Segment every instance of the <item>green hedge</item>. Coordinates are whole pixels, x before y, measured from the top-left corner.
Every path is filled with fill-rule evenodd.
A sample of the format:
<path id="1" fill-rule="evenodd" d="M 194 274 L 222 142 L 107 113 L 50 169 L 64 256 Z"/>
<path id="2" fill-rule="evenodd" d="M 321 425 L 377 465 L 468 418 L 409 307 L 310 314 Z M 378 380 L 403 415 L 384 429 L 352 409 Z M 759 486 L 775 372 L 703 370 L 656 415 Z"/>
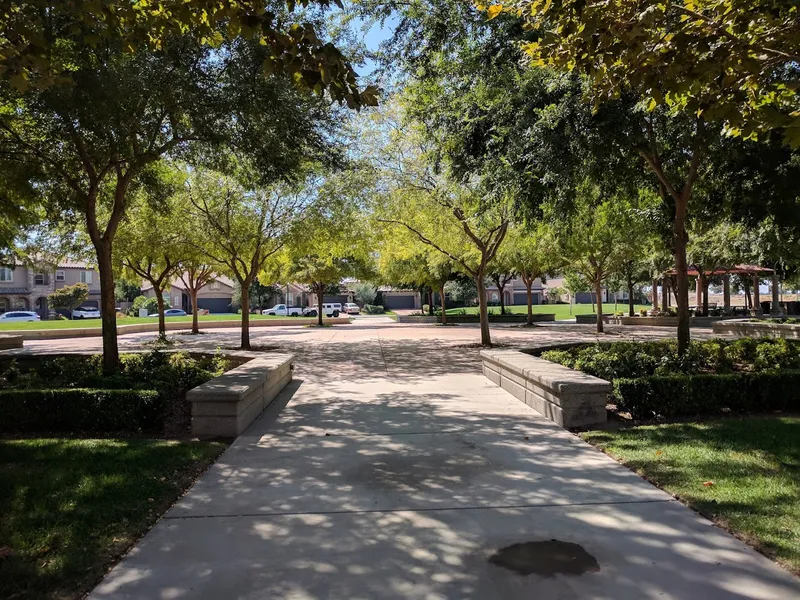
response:
<path id="1" fill-rule="evenodd" d="M 614 381 L 614 395 L 619 411 L 630 412 L 634 419 L 665 418 L 705 415 L 717 415 L 728 409 L 733 412 L 754 412 L 800 410 L 800 371 L 681 375 L 643 377 L 634 379 L 621 378 Z"/>
<path id="2" fill-rule="evenodd" d="M 160 431 L 163 426 L 164 400 L 154 390 L 106 389 L 94 389 L 76 388 L 72 389 L 20 389 L 0 390 L 0 431 L 9 433 L 40 432 L 151 432 Z"/>
<path id="3" fill-rule="evenodd" d="M 375 305 L 365 304 L 360 311 L 364 314 L 384 314 L 385 310 L 384 306 L 380 305 Z"/>

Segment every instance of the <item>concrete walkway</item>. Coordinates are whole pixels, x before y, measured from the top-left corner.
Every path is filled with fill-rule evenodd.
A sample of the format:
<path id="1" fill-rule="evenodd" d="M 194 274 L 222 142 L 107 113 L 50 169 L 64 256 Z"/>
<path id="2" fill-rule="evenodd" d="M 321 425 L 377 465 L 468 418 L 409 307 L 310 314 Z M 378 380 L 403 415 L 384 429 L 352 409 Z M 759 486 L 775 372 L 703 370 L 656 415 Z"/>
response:
<path id="1" fill-rule="evenodd" d="M 606 456 L 543 418 L 480 375 L 474 329 L 460 328 L 410 328 L 368 323 L 321 331 L 270 332 L 262 339 L 296 350 L 296 380 L 90 595 L 90 599 L 273 598 L 319 599 L 550 598 L 775 598 L 800 598 L 798 580 Z M 532 337 L 588 336 L 587 330 L 543 329 L 532 332 L 494 332 L 514 344 Z"/>

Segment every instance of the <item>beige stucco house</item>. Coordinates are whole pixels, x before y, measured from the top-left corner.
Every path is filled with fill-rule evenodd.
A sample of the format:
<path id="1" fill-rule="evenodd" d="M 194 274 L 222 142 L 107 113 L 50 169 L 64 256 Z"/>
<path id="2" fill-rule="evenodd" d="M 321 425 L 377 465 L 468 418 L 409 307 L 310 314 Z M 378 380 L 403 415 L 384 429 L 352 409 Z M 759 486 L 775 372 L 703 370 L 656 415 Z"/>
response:
<path id="1" fill-rule="evenodd" d="M 39 269 L 22 265 L 0 266 L 0 313 L 12 310 L 34 310 L 45 320 L 49 316 L 48 296 L 58 288 L 84 282 L 89 288 L 89 297 L 84 306 L 99 307 L 100 293 L 99 273 L 85 262 L 73 261 L 63 261 L 54 269 Z"/>

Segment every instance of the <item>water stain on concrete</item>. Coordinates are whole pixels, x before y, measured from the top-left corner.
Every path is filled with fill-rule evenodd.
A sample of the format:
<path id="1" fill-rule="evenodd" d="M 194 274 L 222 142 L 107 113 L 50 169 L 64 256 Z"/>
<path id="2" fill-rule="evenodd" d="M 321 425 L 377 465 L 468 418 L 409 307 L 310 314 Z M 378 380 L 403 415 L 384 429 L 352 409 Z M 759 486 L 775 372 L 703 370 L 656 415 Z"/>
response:
<path id="1" fill-rule="evenodd" d="M 553 539 L 546 541 L 535 541 L 513 544 L 499 550 L 490 556 L 488 560 L 493 564 L 513 571 L 523 576 L 535 574 L 544 577 L 552 577 L 558 574 L 578 576 L 587 573 L 600 571 L 600 567 L 596 559 L 581 546 L 574 543 Z"/>

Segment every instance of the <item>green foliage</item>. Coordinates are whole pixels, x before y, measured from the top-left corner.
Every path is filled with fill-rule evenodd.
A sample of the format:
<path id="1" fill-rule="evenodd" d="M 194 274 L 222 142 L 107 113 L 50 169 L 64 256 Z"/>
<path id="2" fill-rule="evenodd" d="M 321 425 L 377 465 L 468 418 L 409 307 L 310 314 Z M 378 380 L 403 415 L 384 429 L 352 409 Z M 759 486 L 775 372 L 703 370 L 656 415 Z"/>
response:
<path id="1" fill-rule="evenodd" d="M 665 2 L 650 0 L 634 3 L 620 0 L 591 4 L 576 0 L 554 3 L 535 0 L 511 0 L 487 7 L 492 18 L 504 10 L 522 17 L 526 26 L 540 34 L 524 46 L 534 65 L 547 65 L 576 71 L 586 76 L 598 101 L 616 97 L 632 89 L 642 94 L 650 111 L 662 103 L 677 112 L 701 115 L 708 120 L 722 121 L 730 134 L 750 138 L 775 129 L 783 129 L 790 142 L 800 146 L 800 117 L 796 84 L 797 64 L 800 57 L 800 21 L 795 3 L 764 0 L 704 0 L 700 2 Z"/>
<path id="2" fill-rule="evenodd" d="M 56 290 L 48 296 L 49 303 L 54 308 L 61 308 L 71 311 L 77 308 L 87 300 L 89 293 L 88 285 L 83 283 L 75 283 L 77 284 L 64 286 Z"/>
<path id="3" fill-rule="evenodd" d="M 365 304 L 360 311 L 364 314 L 384 314 L 385 310 L 384 306 L 378 305 Z"/>
<path id="4" fill-rule="evenodd" d="M 364 306 L 370 305 L 375 301 L 377 293 L 377 288 L 372 284 L 365 282 L 359 282 L 353 287 L 354 296 L 356 301 Z"/>
<path id="5" fill-rule="evenodd" d="M 122 278 L 115 281 L 115 299 L 118 301 L 122 301 L 133 302 L 141 293 L 141 288 L 139 283 Z"/>
<path id="6" fill-rule="evenodd" d="M 554 350 L 543 353 L 541 357 L 609 381 L 621 378 L 637 378 L 655 375 L 657 376 L 744 372 L 767 373 L 800 369 L 800 343 L 792 340 L 764 338 L 744 338 L 732 341 L 718 339 L 693 342 L 684 355 L 679 355 L 675 341 L 635 342 L 618 342 L 583 345 L 565 350 Z"/>
<path id="7" fill-rule="evenodd" d="M 4 432 L 73 433 L 150 432 L 158 431 L 162 425 L 164 404 L 161 395 L 153 390 L 97 389 L 74 388 L 60 389 L 45 389 L 0 390 L 0 429 Z"/>
<path id="8" fill-rule="evenodd" d="M 139 311 L 141 308 L 147 309 L 149 315 L 158 314 L 158 303 L 156 298 L 140 295 L 135 298 L 131 307 L 127 313 L 131 316 L 138 317 Z M 171 307 L 168 297 L 164 297 L 164 306 L 166 310 Z"/>
<path id="9" fill-rule="evenodd" d="M 800 409 L 800 372 L 796 371 L 778 372 L 678 375 L 644 377 L 633 379 L 620 378 L 614 381 L 614 398 L 620 411 L 629 412 L 634 419 L 666 418 L 720 414 L 724 411 L 743 412 L 792 411 Z"/>

